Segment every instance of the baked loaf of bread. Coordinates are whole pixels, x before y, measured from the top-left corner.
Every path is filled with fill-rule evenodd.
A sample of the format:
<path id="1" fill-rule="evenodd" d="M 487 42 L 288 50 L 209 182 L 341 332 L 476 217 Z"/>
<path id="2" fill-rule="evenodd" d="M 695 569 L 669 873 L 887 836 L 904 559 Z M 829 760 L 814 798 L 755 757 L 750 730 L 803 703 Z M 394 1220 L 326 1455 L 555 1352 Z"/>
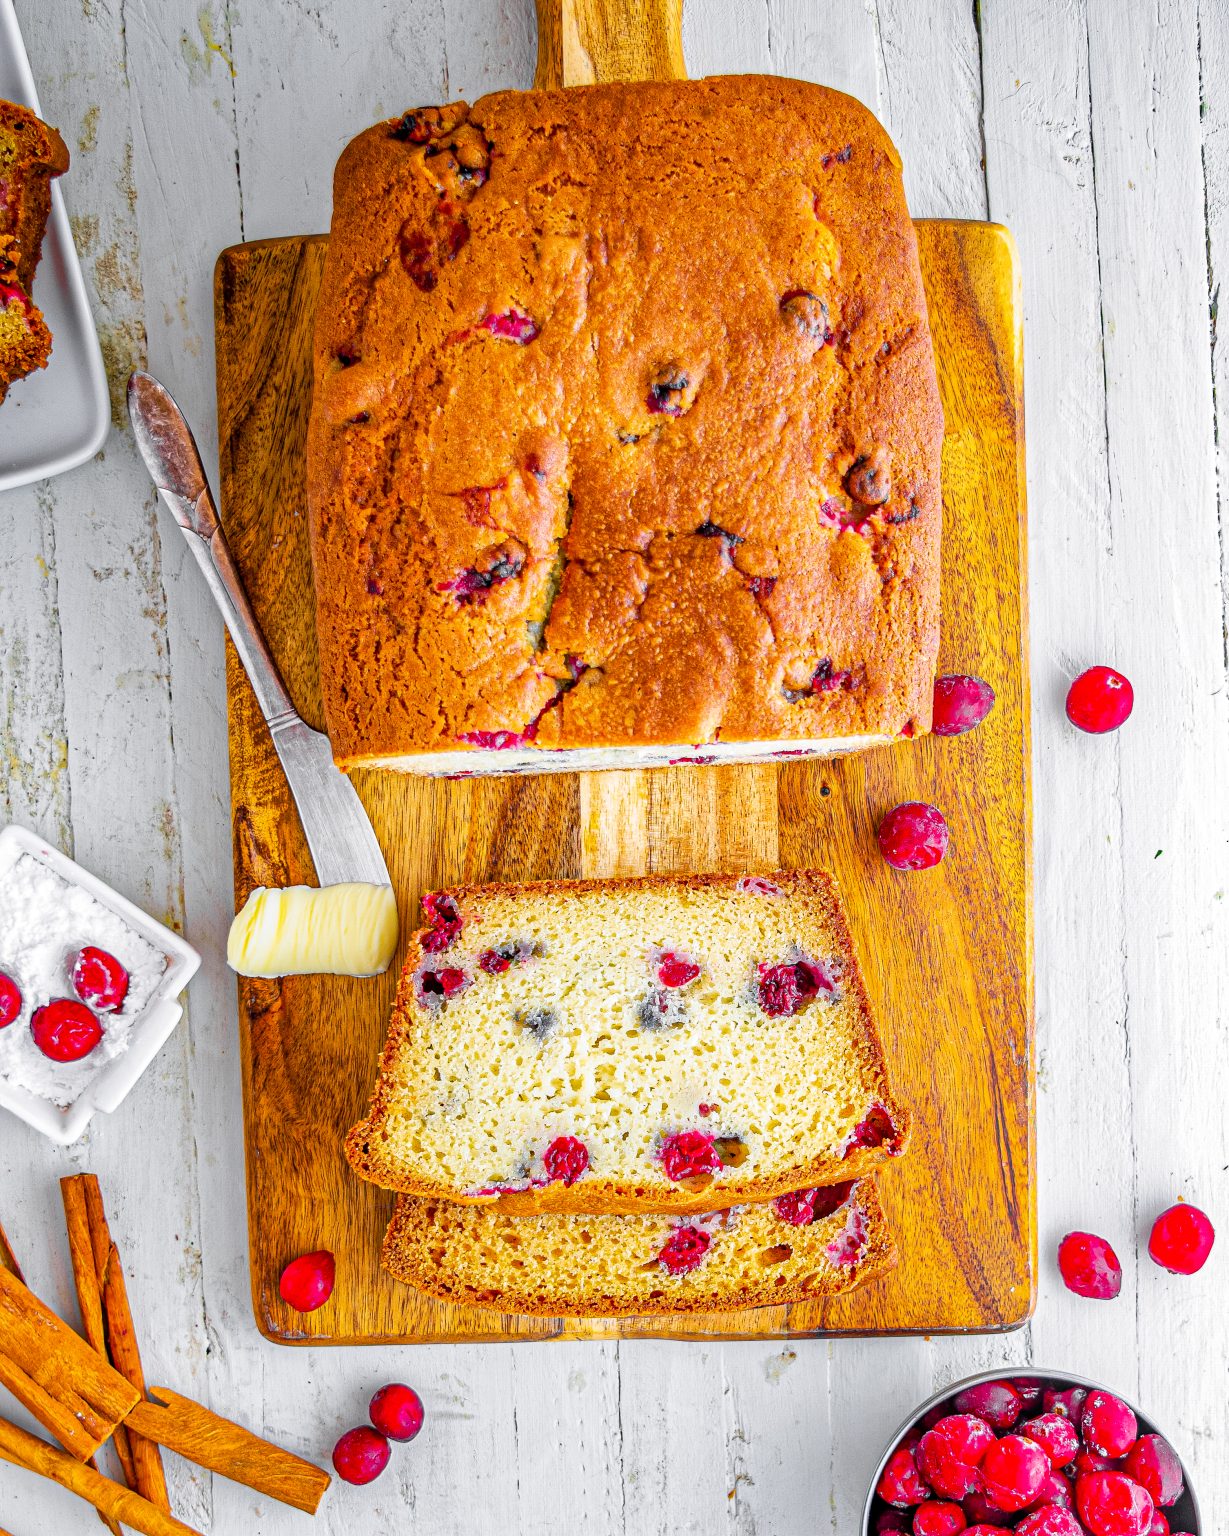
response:
<path id="1" fill-rule="evenodd" d="M 443 774 L 594 768 L 802 756 L 872 745 L 929 729 L 939 610 L 941 410 L 915 239 L 894 147 L 867 109 L 838 92 L 787 79 L 733 77 L 487 96 L 382 122 L 351 142 L 337 166 L 330 243 L 317 316 L 308 480 L 324 711 L 337 762 Z"/>
<path id="2" fill-rule="evenodd" d="M 51 204 L 50 181 L 68 168 L 69 154 L 59 133 L 22 105 L 0 101 L 0 402 L 12 382 L 47 364 L 52 340 L 43 317 L 30 296 Z"/>
<path id="3" fill-rule="evenodd" d="M 410 1196 L 400 1197 L 383 1246 L 383 1264 L 390 1274 L 441 1300 L 489 1306 L 507 1312 L 549 1315 L 610 1316 L 736 1309 L 841 1295 L 890 1270 L 897 1257 L 872 1178 L 788 1195 L 774 1201 L 679 1219 L 664 1214 L 513 1217 L 499 1211 Z"/>
<path id="4" fill-rule="evenodd" d="M 495 1202 L 517 1215 L 554 1211 L 706 1211 L 857 1177 L 903 1149 L 908 1123 L 888 1086 L 882 1055 L 834 883 L 825 874 L 793 872 L 764 877 L 704 876 L 502 886 L 434 892 L 423 899 L 429 925 L 411 943 L 368 1119 L 350 1131 L 346 1152 L 360 1176 L 388 1188 L 460 1201 Z"/>

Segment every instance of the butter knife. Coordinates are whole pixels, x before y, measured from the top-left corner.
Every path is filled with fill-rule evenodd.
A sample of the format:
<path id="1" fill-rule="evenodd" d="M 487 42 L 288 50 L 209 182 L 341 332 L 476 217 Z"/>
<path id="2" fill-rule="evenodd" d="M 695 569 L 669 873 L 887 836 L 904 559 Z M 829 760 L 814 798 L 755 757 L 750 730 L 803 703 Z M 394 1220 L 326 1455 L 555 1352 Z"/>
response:
<path id="1" fill-rule="evenodd" d="M 260 630 L 224 536 L 193 435 L 173 397 L 152 374 L 133 372 L 127 389 L 128 409 L 136 441 L 159 495 L 179 525 L 217 603 L 252 686 L 294 799 L 320 886 L 351 882 L 391 885 L 386 863 L 363 805 L 349 780 L 335 766 L 327 736 L 308 727 L 296 711 Z"/>

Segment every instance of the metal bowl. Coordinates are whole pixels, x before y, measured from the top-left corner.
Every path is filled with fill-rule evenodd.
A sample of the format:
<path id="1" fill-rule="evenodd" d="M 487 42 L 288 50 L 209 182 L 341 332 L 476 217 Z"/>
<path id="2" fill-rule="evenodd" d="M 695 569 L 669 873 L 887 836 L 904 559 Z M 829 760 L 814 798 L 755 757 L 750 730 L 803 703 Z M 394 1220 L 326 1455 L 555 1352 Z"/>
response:
<path id="1" fill-rule="evenodd" d="M 1034 1379 L 1061 1389 L 1073 1387 L 1112 1392 L 1127 1401 L 1135 1413 L 1141 1434 L 1161 1434 L 1177 1452 L 1177 1447 L 1171 1437 L 1124 1396 L 1096 1381 L 1064 1371 L 1024 1366 L 1018 1368 L 1006 1367 L 979 1373 L 950 1384 L 920 1405 L 901 1425 L 889 1442 L 872 1477 L 866 1501 L 861 1529 L 862 1536 L 872 1536 L 872 1519 L 882 1502 L 877 1500 L 875 1492 L 887 1462 L 902 1440 L 933 1409 L 969 1387 L 986 1382 L 1019 1379 Z M 1176 1503 L 1163 1511 L 1175 1535 L 1203 1536 L 1197 1499 L 1183 1461 L 1184 1492 Z"/>

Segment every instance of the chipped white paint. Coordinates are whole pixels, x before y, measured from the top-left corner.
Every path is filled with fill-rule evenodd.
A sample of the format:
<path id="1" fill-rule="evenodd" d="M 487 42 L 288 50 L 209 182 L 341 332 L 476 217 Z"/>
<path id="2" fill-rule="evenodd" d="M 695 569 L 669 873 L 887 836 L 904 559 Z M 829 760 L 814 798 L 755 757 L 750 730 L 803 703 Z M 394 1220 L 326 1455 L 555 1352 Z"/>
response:
<path id="1" fill-rule="evenodd" d="M 1184 1284 L 1137 1260 L 1151 1214 L 1180 1192 L 1212 1207 L 1229 1242 L 1223 1010 L 1229 995 L 1229 735 L 1224 630 L 1229 561 L 1220 529 L 1229 405 L 1226 340 L 1208 327 L 1229 249 L 1229 12 L 1218 0 L 982 0 L 980 26 L 970 0 L 686 0 L 685 43 L 691 73 L 766 69 L 840 85 L 880 111 L 902 150 L 914 213 L 1000 218 L 1022 248 L 1027 317 L 1036 777 L 1042 1295 L 1034 1324 L 1009 1338 L 728 1344 L 593 1343 L 352 1351 L 278 1350 L 255 1335 L 247 1295 L 235 994 L 221 961 L 231 906 L 221 630 L 177 538 L 168 538 L 125 431 L 77 473 L 0 498 L 0 748 L 7 815 L 39 829 L 155 913 L 183 923 L 208 958 L 191 991 L 190 1020 L 122 1109 L 64 1155 L 9 1118 L 0 1119 L 0 1214 L 36 1285 L 72 1310 L 55 1177 L 82 1165 L 100 1172 L 128 1261 L 150 1372 L 320 1459 L 381 1380 L 410 1377 L 427 1398 L 429 1426 L 377 1485 L 331 1495 L 316 1528 L 326 1533 L 555 1536 L 555 1532 L 852 1536 L 870 1468 L 901 1413 L 939 1383 L 979 1367 L 1032 1360 L 1080 1368 L 1139 1396 L 1188 1453 L 1212 1530 L 1229 1510 L 1229 1333 L 1223 1315 L 1223 1266 Z M 210 263 L 227 242 L 326 227 L 332 161 L 351 131 L 403 105 L 530 82 L 534 28 L 527 0 L 16 0 L 44 102 L 76 153 L 66 191 L 115 381 L 142 355 L 172 385 L 214 452 Z M 178 1512 L 212 1536 L 288 1536 L 301 1518 L 168 1458 Z M 1109 742 L 1078 737 L 1061 718 L 1063 680 L 1092 659 L 1116 659 L 1137 683 L 1137 719 Z M 1065 1295 L 1051 1265 L 1056 1236 L 1083 1224 L 1107 1232 L 1127 1264 L 1124 1300 L 1101 1309 Z M 92 1529 L 71 1497 L 1 1466 L 0 1525 L 19 1536 Z"/>

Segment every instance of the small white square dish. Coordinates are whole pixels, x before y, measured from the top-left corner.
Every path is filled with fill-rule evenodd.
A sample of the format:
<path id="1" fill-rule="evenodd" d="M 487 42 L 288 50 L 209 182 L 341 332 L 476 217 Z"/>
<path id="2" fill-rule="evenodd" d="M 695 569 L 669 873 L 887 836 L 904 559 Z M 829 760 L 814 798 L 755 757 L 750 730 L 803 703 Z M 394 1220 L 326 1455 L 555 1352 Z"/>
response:
<path id="1" fill-rule="evenodd" d="M 110 425 L 110 402 L 104 364 L 59 183 L 52 188 L 52 208 L 32 295 L 52 331 L 52 351 L 48 366 L 13 384 L 0 410 L 0 492 L 64 472 L 91 458 L 101 447 Z M 12 0 L 0 0 L 0 99 L 17 102 L 42 115 Z M 71 165 L 65 179 L 72 178 Z"/>
<path id="2" fill-rule="evenodd" d="M 57 1143 L 65 1146 L 80 1138 L 95 1113 L 115 1111 L 172 1032 L 184 1012 L 177 999 L 199 967 L 201 957 L 187 942 L 28 830 L 11 825 L 0 832 L 0 973 L 12 977 L 21 992 L 22 1015 L 0 1029 L 0 1104 Z M 61 1066 L 42 1055 L 33 1041 L 30 1015 L 56 993 L 69 992 L 69 949 L 105 940 L 112 950 L 127 948 L 132 968 L 130 995 L 117 1011 L 102 1013 L 104 1053 Z M 49 889 L 58 917 L 58 911 L 84 913 L 76 931 L 72 918 L 64 919 L 63 933 L 42 930 Z M 21 901 L 11 903 L 6 896 L 21 881 Z M 65 1088 L 80 1073 L 80 1091 Z M 156 963 L 141 966 L 143 955 Z"/>

